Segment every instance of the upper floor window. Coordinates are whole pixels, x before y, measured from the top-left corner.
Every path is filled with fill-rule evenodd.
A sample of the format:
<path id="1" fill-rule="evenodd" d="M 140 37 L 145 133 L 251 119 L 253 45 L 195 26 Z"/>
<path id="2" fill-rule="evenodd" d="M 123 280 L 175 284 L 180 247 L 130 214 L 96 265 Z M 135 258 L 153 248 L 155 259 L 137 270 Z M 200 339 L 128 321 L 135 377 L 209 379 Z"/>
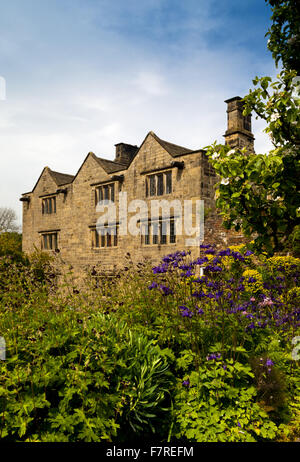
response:
<path id="1" fill-rule="evenodd" d="M 115 202 L 115 183 L 109 183 L 111 184 L 102 185 L 95 188 L 95 202 L 96 206 L 99 202 L 106 200 L 108 200 L 112 202 Z"/>
<path id="2" fill-rule="evenodd" d="M 155 196 L 159 196 L 172 193 L 172 170 L 161 173 L 154 174 L 146 176 L 146 196 L 148 197 Z"/>
<path id="3" fill-rule="evenodd" d="M 46 233 L 42 234 L 42 239 L 41 246 L 42 250 L 54 250 L 58 249 L 58 236 L 57 232 L 48 232 L 50 233 Z"/>
<path id="4" fill-rule="evenodd" d="M 49 214 L 56 213 L 56 196 L 42 199 L 42 214 Z"/>
<path id="5" fill-rule="evenodd" d="M 93 229 L 92 230 L 92 247 L 95 248 L 99 248 L 116 247 L 118 244 L 118 229 L 116 225 L 106 225 L 98 229 L 97 228 Z"/>

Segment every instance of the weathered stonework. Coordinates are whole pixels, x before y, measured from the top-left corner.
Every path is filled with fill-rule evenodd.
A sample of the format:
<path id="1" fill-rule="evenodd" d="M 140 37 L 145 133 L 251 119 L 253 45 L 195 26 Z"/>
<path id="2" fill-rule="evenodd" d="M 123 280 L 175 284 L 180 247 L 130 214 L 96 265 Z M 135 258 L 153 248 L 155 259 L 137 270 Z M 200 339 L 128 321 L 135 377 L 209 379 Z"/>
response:
<path id="1" fill-rule="evenodd" d="M 171 200 L 179 199 L 183 205 L 185 200 L 194 200 L 203 199 L 207 216 L 205 220 L 205 242 L 223 245 L 235 244 L 241 241 L 242 236 L 224 229 L 215 209 L 214 186 L 217 180 L 215 173 L 209 163 L 204 151 L 200 149 L 195 151 L 166 142 L 157 137 L 153 132 L 149 132 L 140 147 L 120 143 L 116 145 L 116 157 L 114 161 L 99 158 L 94 153 L 89 153 L 75 176 L 67 175 L 52 171 L 49 167 L 45 167 L 33 190 L 22 195 L 23 207 L 23 249 L 27 254 L 46 246 L 58 249 L 63 260 L 72 265 L 75 270 L 80 272 L 84 267 L 101 266 L 104 272 L 110 272 L 125 265 L 125 256 L 128 251 L 133 261 L 138 262 L 148 258 L 155 262 L 165 255 L 178 250 L 186 250 L 186 235 L 177 235 L 174 243 L 169 235 L 166 243 L 145 243 L 145 239 L 138 235 L 117 235 L 117 245 L 101 247 L 101 236 L 99 247 L 95 247 L 95 227 L 99 214 L 96 210 L 96 189 L 114 184 L 114 203 L 118 206 L 120 192 L 126 192 L 128 205 L 134 199 L 141 199 L 149 203 L 150 199 Z M 251 132 L 251 118 L 243 118 L 240 97 L 228 99 L 228 129 L 225 135 L 225 142 L 235 147 L 247 146 L 253 150 L 253 136 Z M 164 195 L 149 196 L 149 176 L 163 174 L 171 171 L 172 193 L 166 193 L 167 186 L 164 182 Z M 200 248 L 191 246 L 190 250 L 194 256 L 199 256 Z M 44 213 L 47 207 L 51 207 L 51 213 Z M 46 198 L 54 198 L 50 205 Z M 121 223 L 118 215 L 115 223 Z"/>

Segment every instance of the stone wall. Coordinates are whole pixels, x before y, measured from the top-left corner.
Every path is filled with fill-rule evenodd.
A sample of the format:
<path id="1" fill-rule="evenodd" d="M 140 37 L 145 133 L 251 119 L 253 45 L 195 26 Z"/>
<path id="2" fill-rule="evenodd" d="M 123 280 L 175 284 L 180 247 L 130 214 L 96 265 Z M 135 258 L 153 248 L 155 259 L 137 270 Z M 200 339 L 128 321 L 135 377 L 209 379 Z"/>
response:
<path id="1" fill-rule="evenodd" d="M 52 177 L 50 169 L 46 167 L 32 192 L 25 195 L 31 201 L 23 203 L 23 250 L 29 254 L 36 248 L 41 249 L 42 235 L 46 232 L 58 232 L 58 247 L 61 258 L 72 266 L 77 273 L 88 267 L 99 266 L 103 272 L 110 272 L 125 265 L 125 255 L 129 252 L 133 261 L 137 263 L 145 258 L 158 262 L 162 256 L 177 250 L 187 250 L 185 234 L 176 237 L 176 243 L 144 245 L 140 235 L 134 236 L 130 235 L 118 236 L 118 245 L 106 248 L 93 248 L 93 230 L 99 217 L 95 203 L 95 188 L 104 182 L 111 182 L 112 176 L 100 166 L 93 154 L 89 153 L 72 182 L 59 187 Z M 117 172 L 117 176 L 124 176 L 122 181 L 115 180 L 115 202 L 118 210 L 119 194 L 126 192 L 128 204 L 137 199 L 145 200 L 150 207 L 150 199 L 146 194 L 146 174 L 170 170 L 172 174 L 172 193 L 152 198 L 159 200 L 179 200 L 184 210 L 184 200 L 192 200 L 194 204 L 197 199 L 203 199 L 207 218 L 205 224 L 205 241 L 210 243 L 214 242 L 225 245 L 239 241 L 241 236 L 226 232 L 215 212 L 214 187 L 216 176 L 205 155 L 201 150 L 174 157 L 158 142 L 155 135 L 150 131 L 128 168 Z M 42 199 L 52 195 L 56 197 L 56 213 L 42 214 Z M 199 255 L 199 247 L 189 247 L 195 257 Z M 136 214 L 136 210 L 128 215 L 128 222 Z M 118 213 L 116 219 L 120 223 Z M 62 188 L 63 192 L 56 192 Z M 183 161 L 184 167 L 180 168 Z M 176 165 L 171 164 L 176 161 Z"/>

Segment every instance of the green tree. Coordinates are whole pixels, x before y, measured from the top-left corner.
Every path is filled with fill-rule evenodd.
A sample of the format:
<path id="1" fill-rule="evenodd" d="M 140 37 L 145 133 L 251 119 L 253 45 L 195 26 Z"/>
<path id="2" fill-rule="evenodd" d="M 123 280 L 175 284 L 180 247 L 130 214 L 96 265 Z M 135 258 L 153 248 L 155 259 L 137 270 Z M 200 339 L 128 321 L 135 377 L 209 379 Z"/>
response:
<path id="1" fill-rule="evenodd" d="M 216 204 L 223 218 L 224 227 L 243 231 L 245 235 L 254 237 L 254 245 L 258 251 L 266 251 L 271 254 L 277 251 L 290 249 L 297 253 L 297 242 L 299 242 L 300 215 L 299 174 L 300 144 L 300 119 L 299 115 L 300 99 L 300 80 L 297 76 L 297 70 L 290 67 L 297 64 L 297 58 L 293 58 L 292 43 L 298 40 L 297 32 L 300 26 L 299 13 L 292 10 L 296 1 L 268 0 L 273 9 L 273 24 L 266 35 L 270 35 L 269 46 L 277 66 L 280 59 L 285 66 L 274 83 L 270 77 L 254 78 L 253 83 L 255 87 L 244 99 L 244 115 L 254 112 L 257 118 L 263 118 L 267 124 L 265 131 L 270 136 L 274 149 L 267 153 L 261 154 L 232 149 L 228 146 L 214 144 L 206 148 L 209 159 L 220 178 L 216 193 L 217 199 Z"/>
<path id="2" fill-rule="evenodd" d="M 265 0 L 272 8 L 272 24 L 266 35 L 269 36 L 268 48 L 271 52 L 277 66 L 281 59 L 284 68 L 296 70 L 299 76 L 300 70 L 300 15 L 299 0 Z"/>
<path id="3" fill-rule="evenodd" d="M 22 247 L 22 235 L 16 232 L 2 232 L 4 233 L 0 233 L 0 257 L 7 256 L 11 256 L 15 260 L 23 260 Z"/>

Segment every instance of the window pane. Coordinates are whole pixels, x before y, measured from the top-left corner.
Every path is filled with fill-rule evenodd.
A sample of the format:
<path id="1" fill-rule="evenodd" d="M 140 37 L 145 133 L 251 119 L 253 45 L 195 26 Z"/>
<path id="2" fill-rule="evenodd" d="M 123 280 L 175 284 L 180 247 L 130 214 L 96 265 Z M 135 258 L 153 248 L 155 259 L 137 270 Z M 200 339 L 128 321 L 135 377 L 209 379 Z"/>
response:
<path id="1" fill-rule="evenodd" d="M 47 235 L 43 235 L 43 247 L 44 249 L 48 249 L 47 240 Z"/>
<path id="2" fill-rule="evenodd" d="M 145 187 L 146 197 L 150 196 L 149 195 L 149 180 L 146 176 L 145 181 Z"/>
<path id="3" fill-rule="evenodd" d="M 51 214 L 52 212 L 52 198 L 48 199 L 48 213 Z"/>
<path id="4" fill-rule="evenodd" d="M 53 210 L 55 214 L 56 212 L 56 197 L 54 197 L 53 200 Z"/>
<path id="5" fill-rule="evenodd" d="M 57 234 L 56 232 L 53 236 L 53 249 L 57 249 L 58 248 L 57 241 Z"/>
<path id="6" fill-rule="evenodd" d="M 99 233 L 97 229 L 95 231 L 95 247 L 96 247 L 98 248 L 100 243 L 99 242 Z"/>
<path id="7" fill-rule="evenodd" d="M 117 234 L 117 228 L 116 226 L 113 230 L 114 234 L 113 239 L 113 245 L 116 246 L 117 246 L 118 237 Z"/>
<path id="8" fill-rule="evenodd" d="M 155 175 L 153 175 L 149 177 L 150 187 L 150 196 L 155 196 L 156 194 L 156 179 Z"/>
<path id="9" fill-rule="evenodd" d="M 163 178 L 164 178 L 163 174 L 159 174 L 158 176 L 157 174 L 157 195 L 163 195 L 164 193 L 164 185 Z"/>
<path id="10" fill-rule="evenodd" d="M 176 235 L 175 222 L 173 218 L 171 221 L 170 219 L 170 243 L 175 243 L 176 241 Z"/>
<path id="11" fill-rule="evenodd" d="M 168 194 L 172 192 L 172 172 L 170 171 L 166 173 L 166 193 Z"/>
<path id="12" fill-rule="evenodd" d="M 167 238 L 166 240 L 167 230 L 167 221 L 161 221 L 160 224 L 160 243 L 162 244 L 166 244 Z"/>
<path id="13" fill-rule="evenodd" d="M 109 200 L 109 189 L 107 185 L 105 186 L 104 187 L 104 200 Z"/>
<path id="14" fill-rule="evenodd" d="M 149 228 L 148 224 L 141 226 L 141 243 L 147 245 L 151 244 L 150 243 L 149 234 Z"/>
<path id="15" fill-rule="evenodd" d="M 159 228 L 158 222 L 154 222 L 156 223 L 152 223 L 152 231 L 153 239 L 152 237 L 153 244 L 158 244 L 158 230 L 159 232 L 158 226 Z"/>
<path id="16" fill-rule="evenodd" d="M 115 186 L 116 185 L 112 184 L 110 186 L 110 199 L 113 203 L 115 200 Z"/>
<path id="17" fill-rule="evenodd" d="M 105 230 L 103 228 L 101 231 L 101 247 L 105 247 L 105 236 L 106 238 L 105 234 Z"/>
<path id="18" fill-rule="evenodd" d="M 112 230 L 108 229 L 107 234 L 107 247 L 111 247 L 112 243 L 112 240 L 111 231 Z"/>

